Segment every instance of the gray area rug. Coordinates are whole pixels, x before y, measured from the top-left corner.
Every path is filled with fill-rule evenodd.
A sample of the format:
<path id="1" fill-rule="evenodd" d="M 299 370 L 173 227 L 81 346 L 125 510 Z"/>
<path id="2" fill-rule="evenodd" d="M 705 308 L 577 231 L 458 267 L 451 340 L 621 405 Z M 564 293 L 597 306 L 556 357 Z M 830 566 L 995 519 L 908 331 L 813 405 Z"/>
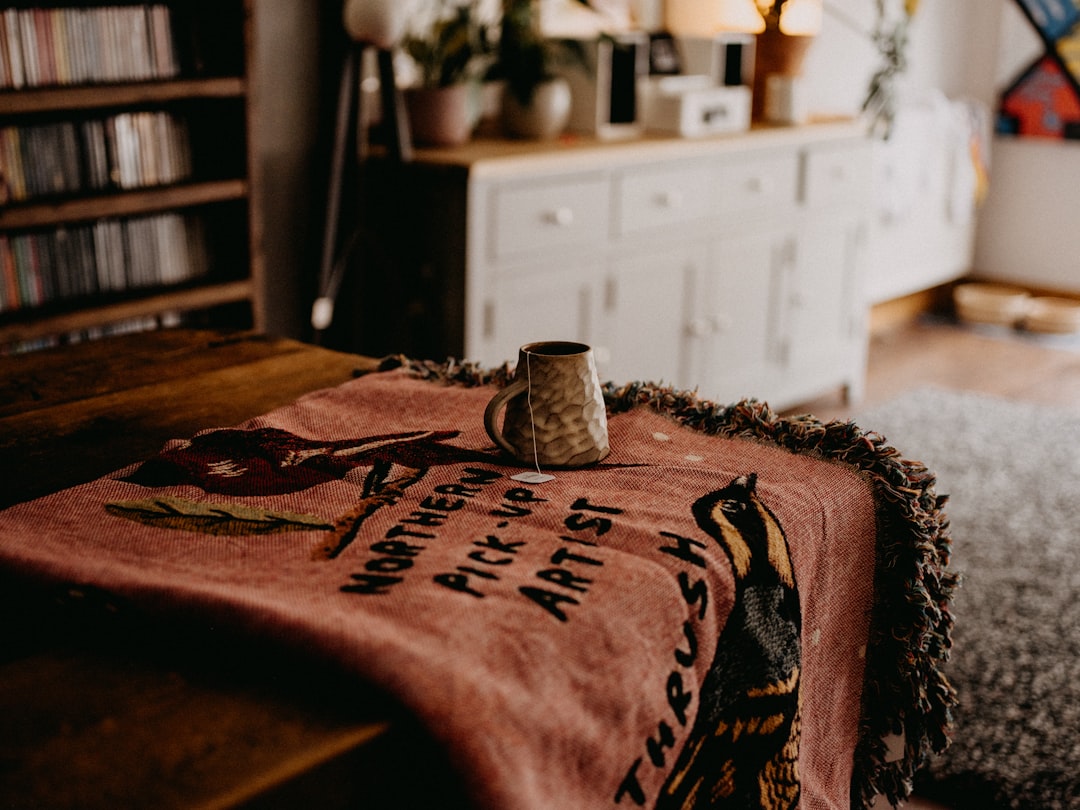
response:
<path id="1" fill-rule="evenodd" d="M 921 461 L 938 476 L 937 492 L 950 495 L 946 510 L 952 526 L 954 568 L 964 577 L 954 603 L 954 651 L 946 670 L 960 697 L 951 749 L 931 763 L 916 792 L 956 808 L 1080 808 L 1080 410 L 1054 409 L 974 395 L 924 389 L 859 414 L 854 421 L 865 430 L 880 433 L 907 458 Z"/>

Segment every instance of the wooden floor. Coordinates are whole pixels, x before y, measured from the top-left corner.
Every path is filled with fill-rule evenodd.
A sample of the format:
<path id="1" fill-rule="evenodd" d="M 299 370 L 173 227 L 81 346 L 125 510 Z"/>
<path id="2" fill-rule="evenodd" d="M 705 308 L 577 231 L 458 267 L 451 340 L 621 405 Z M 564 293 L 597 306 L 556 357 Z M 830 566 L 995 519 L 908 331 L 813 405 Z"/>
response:
<path id="1" fill-rule="evenodd" d="M 861 402 L 848 404 L 838 394 L 789 409 L 788 413 L 812 413 L 822 419 L 847 418 L 910 389 L 927 386 L 979 392 L 1000 397 L 1080 409 L 1080 341 L 1037 337 L 1009 331 L 958 325 L 943 319 L 925 319 L 877 334 L 870 344 L 866 390 Z"/>

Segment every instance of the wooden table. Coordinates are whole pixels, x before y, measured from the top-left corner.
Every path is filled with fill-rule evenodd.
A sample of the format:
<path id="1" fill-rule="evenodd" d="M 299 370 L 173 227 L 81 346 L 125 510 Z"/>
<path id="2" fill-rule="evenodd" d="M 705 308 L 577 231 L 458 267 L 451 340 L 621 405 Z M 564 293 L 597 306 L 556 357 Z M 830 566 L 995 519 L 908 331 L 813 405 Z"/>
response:
<path id="1" fill-rule="evenodd" d="M 0 807 L 384 807 L 460 806 L 461 800 L 445 761 L 389 702 L 315 662 L 300 662 L 226 638 L 213 643 L 185 628 L 110 623 L 108 605 L 82 608 L 95 594 L 43 594 L 0 574 Z M 0 507 L 91 480 L 156 452 L 170 438 L 186 437 L 203 428 L 227 426 L 286 404 L 306 392 L 338 384 L 378 366 L 375 360 L 254 334 L 175 330 L 124 337 L 0 359 L 0 468 L 5 470 Z"/>

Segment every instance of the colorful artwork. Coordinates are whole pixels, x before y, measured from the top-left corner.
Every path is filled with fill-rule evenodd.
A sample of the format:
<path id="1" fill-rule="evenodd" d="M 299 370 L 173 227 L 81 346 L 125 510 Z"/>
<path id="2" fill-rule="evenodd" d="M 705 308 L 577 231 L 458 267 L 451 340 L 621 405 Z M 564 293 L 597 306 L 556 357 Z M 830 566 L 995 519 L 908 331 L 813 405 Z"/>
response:
<path id="1" fill-rule="evenodd" d="M 1030 68 L 1002 99 L 1001 106 L 1002 125 L 998 127 L 1016 135 L 1051 137 L 1064 137 L 1069 129 L 1080 125 L 1080 98 L 1060 67 L 1055 60 L 1045 57 Z"/>
<path id="2" fill-rule="evenodd" d="M 1080 20 L 1080 8 L 1075 4 L 1075 0 L 1017 0 L 1025 14 L 1032 22 L 1046 40 L 1053 42 L 1067 35 Z"/>
<path id="3" fill-rule="evenodd" d="M 1044 43 L 1044 53 L 1021 74 L 1002 94 L 998 131 L 1005 134 L 1063 138 L 1080 138 L 1080 0 L 1016 0 L 1019 6 Z"/>

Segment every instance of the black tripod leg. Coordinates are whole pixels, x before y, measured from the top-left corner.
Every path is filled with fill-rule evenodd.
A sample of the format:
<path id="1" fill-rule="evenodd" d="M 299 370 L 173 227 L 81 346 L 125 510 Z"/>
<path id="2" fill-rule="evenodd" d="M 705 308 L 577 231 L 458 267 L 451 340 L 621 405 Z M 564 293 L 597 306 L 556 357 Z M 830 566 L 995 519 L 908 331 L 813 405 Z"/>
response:
<path id="1" fill-rule="evenodd" d="M 384 124 L 386 128 L 387 142 L 391 157 L 401 161 L 410 161 L 412 157 L 412 144 L 410 131 L 402 94 L 396 84 L 392 52 L 384 49 L 378 49 L 378 60 L 380 86 Z"/>
<path id="2" fill-rule="evenodd" d="M 355 160 L 356 133 L 357 121 L 356 107 L 359 89 L 359 72 L 363 46 L 352 46 L 347 51 L 343 67 L 339 92 L 334 145 L 328 187 L 328 198 L 320 272 L 318 296 L 312 310 L 312 324 L 317 339 L 320 333 L 328 327 L 332 319 L 335 293 L 333 279 L 337 248 L 342 192 L 346 171 L 346 162 L 350 157 Z"/>

